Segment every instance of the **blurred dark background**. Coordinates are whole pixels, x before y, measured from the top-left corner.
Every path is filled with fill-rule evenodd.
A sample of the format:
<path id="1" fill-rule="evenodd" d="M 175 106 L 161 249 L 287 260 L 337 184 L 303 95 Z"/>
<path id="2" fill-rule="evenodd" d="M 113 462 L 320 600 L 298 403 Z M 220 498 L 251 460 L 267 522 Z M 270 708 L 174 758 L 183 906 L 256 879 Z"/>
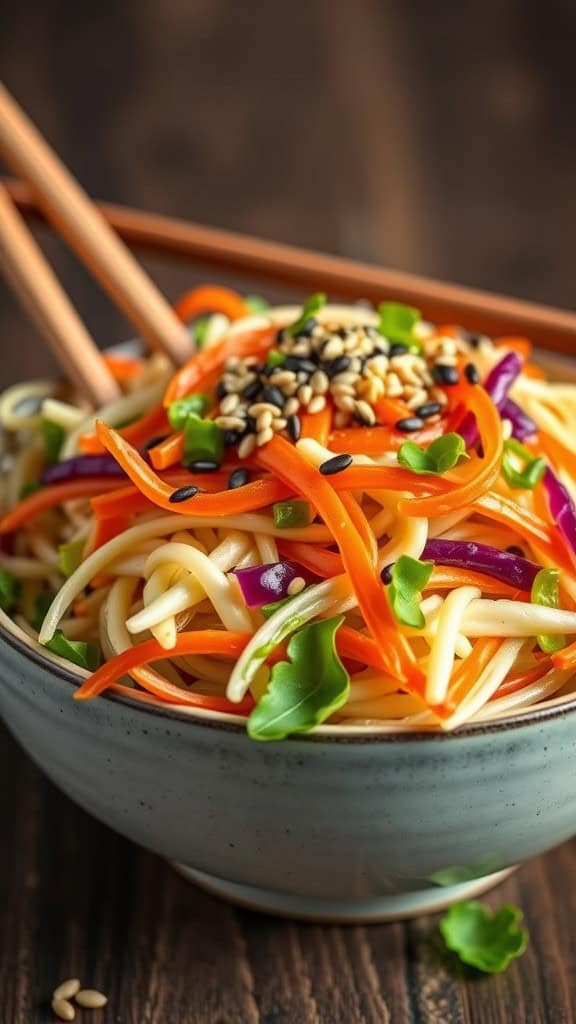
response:
<path id="1" fill-rule="evenodd" d="M 574 278 L 576 118 L 574 114 L 576 6 L 572 0 L 485 0 L 481 3 L 377 0 L 167 0 L 0 0 L 0 69 L 6 83 L 92 194 L 132 205 L 560 305 L 574 306 Z M 131 332 L 65 250 L 43 232 L 42 241 L 82 313 L 101 343 L 128 337 Z M 50 361 L 10 296 L 0 290 L 2 382 L 46 370 Z M 171 297 L 202 276 L 197 269 L 149 264 L 159 283 Z"/>

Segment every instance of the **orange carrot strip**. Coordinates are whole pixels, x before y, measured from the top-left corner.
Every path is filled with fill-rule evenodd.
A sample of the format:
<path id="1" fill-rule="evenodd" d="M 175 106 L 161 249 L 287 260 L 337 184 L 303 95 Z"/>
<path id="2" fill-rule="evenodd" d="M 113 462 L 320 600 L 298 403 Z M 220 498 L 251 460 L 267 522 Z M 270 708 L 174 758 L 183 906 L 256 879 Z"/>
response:
<path id="1" fill-rule="evenodd" d="M 257 452 L 256 461 L 312 502 L 334 538 L 340 550 L 345 570 L 349 577 L 364 618 L 372 633 L 382 654 L 384 664 L 393 676 L 403 681 L 416 692 L 422 693 L 424 678 L 407 641 L 400 632 L 385 597 L 381 582 L 375 571 L 367 550 L 346 508 L 333 488 L 316 468 L 303 459 L 296 448 L 277 434 Z"/>
<path id="2" fill-rule="evenodd" d="M 129 528 L 130 524 L 130 516 L 124 514 L 124 509 L 122 509 L 123 514 L 108 518 L 96 518 L 94 524 L 85 557 L 100 548 L 114 538 Z"/>
<path id="3" fill-rule="evenodd" d="M 397 451 L 407 439 L 406 434 L 384 426 L 369 428 L 350 428 L 335 430 L 331 433 L 329 440 L 329 448 L 335 453 L 363 454 L 370 455 L 393 451 Z M 421 445 L 427 445 L 442 435 L 445 428 L 441 421 L 425 427 L 422 431 L 411 434 L 409 439 Z"/>
<path id="4" fill-rule="evenodd" d="M 301 426 L 301 436 L 304 438 L 312 438 L 322 445 L 327 447 L 332 423 L 332 415 L 333 411 L 331 406 L 327 404 L 322 411 L 312 414 L 305 412 L 300 416 Z"/>
<path id="5" fill-rule="evenodd" d="M 275 328 L 268 327 L 250 331 L 231 338 L 227 337 L 220 342 L 196 353 L 188 360 L 174 376 L 167 389 L 164 399 L 164 405 L 168 406 L 173 401 L 188 395 L 195 391 L 202 392 L 209 391 L 227 358 L 234 355 L 243 358 L 250 356 L 262 357 L 267 352 L 275 336 Z"/>
<path id="6" fill-rule="evenodd" d="M 338 553 L 330 551 L 313 544 L 303 542 L 285 541 L 280 538 L 277 542 L 278 549 L 283 557 L 296 562 L 309 571 L 323 578 L 328 578 L 342 574 L 344 570 L 341 557 Z"/>
<path id="7" fill-rule="evenodd" d="M 527 338 L 511 336 L 509 337 L 505 336 L 495 339 L 495 345 L 499 348 L 504 348 L 515 351 L 526 360 L 531 356 L 533 347 L 531 342 Z"/>
<path id="8" fill-rule="evenodd" d="M 150 460 L 154 468 L 160 470 L 168 468 L 177 463 L 181 463 L 184 458 L 184 431 L 179 431 L 176 433 L 172 434 L 149 451 Z"/>
<path id="9" fill-rule="evenodd" d="M 380 397 L 373 405 L 374 410 L 379 423 L 387 425 L 394 426 L 398 421 L 413 415 L 405 402 L 394 398 Z"/>
<path id="10" fill-rule="evenodd" d="M 133 423 L 119 430 L 122 437 L 131 444 L 138 447 L 142 445 L 158 434 L 165 432 L 169 425 L 164 407 L 160 405 L 155 407 Z M 104 450 L 103 446 L 94 432 L 93 434 L 80 435 L 78 445 L 83 454 L 101 454 Z"/>
<path id="11" fill-rule="evenodd" d="M 205 695 L 181 688 L 171 683 L 155 670 L 148 667 L 140 667 L 132 670 L 129 675 L 146 691 L 159 698 L 169 704 L 179 704 L 191 707 L 198 707 L 212 710 L 244 714 L 248 714 L 254 706 L 254 701 L 249 693 L 239 704 L 233 704 L 223 696 L 211 695 Z"/>
<path id="12" fill-rule="evenodd" d="M 98 495 L 90 501 L 96 517 L 103 520 L 114 518 L 120 508 L 123 515 L 132 516 L 149 511 L 154 508 L 154 504 L 132 484 L 130 484 L 103 495 Z M 223 471 L 206 474 L 194 474 L 181 470 L 172 472 L 166 476 L 164 482 L 169 483 L 173 489 L 187 485 L 194 485 L 208 492 L 217 492 L 227 487 L 228 473 Z"/>
<path id="13" fill-rule="evenodd" d="M 367 667 L 372 667 L 386 671 L 386 665 L 376 642 L 358 631 L 342 625 L 336 632 L 336 647 L 340 657 L 350 658 Z"/>
<path id="14" fill-rule="evenodd" d="M 102 354 L 102 359 L 116 380 L 120 382 L 130 381 L 139 376 L 145 364 L 141 358 L 125 356 L 117 353 L 106 352 Z"/>
<path id="15" fill-rule="evenodd" d="M 542 659 L 541 664 L 528 671 L 512 676 L 504 681 L 489 700 L 494 700 L 498 698 L 512 694 L 537 681 L 549 671 L 551 666 L 550 658 Z"/>
<path id="16" fill-rule="evenodd" d="M 160 479 L 139 453 L 122 439 L 118 433 L 99 421 L 96 428 L 99 438 L 140 491 L 155 505 L 168 511 L 184 515 L 211 516 L 218 517 L 243 513 L 263 508 L 271 504 L 285 499 L 292 491 L 278 479 L 269 478 L 257 480 L 237 489 L 223 491 L 215 494 L 199 493 L 189 499 L 176 503 L 169 501 L 174 491 L 174 487 Z M 286 442 L 288 448 L 292 447 Z"/>
<path id="17" fill-rule="evenodd" d="M 557 469 L 563 468 L 576 480 L 576 455 L 573 450 L 559 441 L 554 437 L 541 429 L 538 435 L 538 442 L 545 455 L 550 459 Z"/>
<path id="18" fill-rule="evenodd" d="M 471 386 L 465 389 L 468 393 L 468 409 L 476 418 L 484 452 L 483 459 L 473 458 L 463 469 L 454 471 L 453 480 L 458 476 L 462 482 L 452 488 L 451 492 L 438 497 L 432 497 L 399 501 L 398 507 L 399 515 L 426 517 L 436 517 L 469 505 L 485 493 L 496 479 L 500 471 L 503 448 L 502 424 L 498 411 L 488 394 L 480 386 Z"/>
<path id="19" fill-rule="evenodd" d="M 242 297 L 236 292 L 228 288 L 214 285 L 204 285 L 188 291 L 178 299 L 174 306 L 175 313 L 184 323 L 188 323 L 201 314 L 208 313 L 221 313 L 234 321 L 250 314 L 250 309 Z"/>
<path id="20" fill-rule="evenodd" d="M 176 645 L 168 652 L 155 640 L 149 640 L 128 649 L 106 662 L 74 692 L 74 697 L 78 700 L 89 699 L 99 695 L 123 676 L 151 662 L 186 655 L 198 654 L 221 655 L 237 658 L 250 640 L 250 634 L 238 633 L 209 629 L 192 632 L 182 632 L 177 635 Z"/>
<path id="21" fill-rule="evenodd" d="M 475 570 L 454 568 L 436 565 L 426 590 L 437 590 L 451 589 L 463 586 L 472 586 L 480 588 L 484 594 L 501 595 L 514 599 L 520 594 L 517 588 Z"/>
<path id="22" fill-rule="evenodd" d="M 471 652 L 459 665 L 454 672 L 447 697 L 444 703 L 433 710 L 442 718 L 447 718 L 452 714 L 475 683 L 482 672 L 496 653 L 502 641 L 496 638 L 484 637 L 476 641 Z"/>
<path id="23" fill-rule="evenodd" d="M 68 481 L 44 487 L 25 498 L 10 510 L 6 514 L 0 521 L 0 534 L 10 533 L 19 528 L 30 519 L 34 518 L 41 513 L 71 500 L 82 498 L 89 498 L 104 492 L 118 489 L 118 478 L 102 477 L 95 477 Z"/>
<path id="24" fill-rule="evenodd" d="M 511 527 L 518 535 L 544 554 L 554 563 L 574 575 L 575 567 L 571 554 L 556 533 L 555 529 L 526 508 L 518 506 L 512 500 L 493 492 L 489 492 L 473 501 L 472 507 L 473 511 Z"/>
<path id="25" fill-rule="evenodd" d="M 358 465 L 353 465 L 348 468 L 328 478 L 335 490 L 405 490 L 417 495 L 426 494 L 439 495 L 448 494 L 455 489 L 455 484 L 439 476 L 427 475 L 420 475 L 398 466 Z"/>
<path id="26" fill-rule="evenodd" d="M 562 669 L 569 669 L 576 668 L 576 642 L 574 642 L 552 656 L 552 662 L 555 668 Z"/>
<path id="27" fill-rule="evenodd" d="M 376 539 L 368 521 L 359 503 L 353 494 L 344 490 L 340 494 L 340 498 L 365 547 L 369 557 L 374 567 L 376 566 L 378 549 Z"/>

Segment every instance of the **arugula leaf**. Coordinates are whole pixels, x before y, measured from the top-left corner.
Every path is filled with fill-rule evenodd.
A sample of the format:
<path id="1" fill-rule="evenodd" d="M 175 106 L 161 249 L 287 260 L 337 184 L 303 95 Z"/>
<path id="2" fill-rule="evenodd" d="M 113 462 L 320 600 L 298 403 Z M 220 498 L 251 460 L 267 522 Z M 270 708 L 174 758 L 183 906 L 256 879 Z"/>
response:
<path id="1" fill-rule="evenodd" d="M 248 295 L 244 297 L 244 301 L 252 314 L 262 313 L 270 308 L 270 304 L 263 297 L 256 295 Z"/>
<path id="2" fill-rule="evenodd" d="M 434 566 L 432 562 L 422 562 L 403 554 L 395 563 L 392 570 L 392 580 L 389 585 L 388 592 L 391 605 L 396 618 L 401 624 L 422 629 L 425 624 L 425 619 L 419 604 L 419 598 L 422 591 L 426 586 L 430 579 Z"/>
<path id="3" fill-rule="evenodd" d="M 326 295 L 322 293 L 314 293 L 304 303 L 300 317 L 291 325 L 284 329 L 284 334 L 291 337 L 297 336 L 305 327 L 307 323 L 327 303 Z"/>
<path id="4" fill-rule="evenodd" d="M 561 572 L 557 569 L 551 568 L 549 569 L 541 569 L 537 574 L 532 585 L 531 598 L 532 603 L 551 608 L 560 608 L 559 580 Z M 560 650 L 566 646 L 568 640 L 564 634 L 537 635 L 537 641 L 541 650 L 546 653 L 553 653 Z"/>
<path id="5" fill-rule="evenodd" d="M 65 432 L 60 425 L 48 419 L 43 419 L 41 425 L 47 458 L 50 463 L 58 461 L 65 436 Z"/>
<path id="6" fill-rule="evenodd" d="M 58 567 L 60 572 L 67 578 L 71 576 L 81 563 L 85 545 L 85 540 L 72 541 L 58 546 Z"/>
<path id="7" fill-rule="evenodd" d="M 417 474 L 426 475 L 439 475 L 455 467 L 461 459 L 468 459 L 469 457 L 466 451 L 466 444 L 463 438 L 457 433 L 448 433 L 432 442 L 426 449 L 413 442 L 407 441 L 400 446 L 397 457 L 399 464 Z"/>
<path id="8" fill-rule="evenodd" d="M 167 413 L 170 424 L 174 430 L 183 430 L 189 416 L 203 417 L 210 404 L 210 399 L 205 394 L 193 394 L 186 398 L 175 400 L 169 405 Z"/>
<path id="9" fill-rule="evenodd" d="M 46 648 L 54 653 L 80 667 L 93 672 L 99 667 L 101 656 L 99 646 L 95 644 L 69 640 L 60 629 L 56 631 L 52 639 L 45 644 Z"/>
<path id="10" fill-rule="evenodd" d="M 447 947 L 458 955 L 463 962 L 487 973 L 499 973 L 505 971 L 511 961 L 524 953 L 528 943 L 528 931 L 519 925 L 523 914 L 515 905 L 505 905 L 494 913 L 478 901 L 465 901 L 451 906 L 438 925 Z"/>
<path id="11" fill-rule="evenodd" d="M 393 344 L 404 344 L 417 351 L 421 351 L 422 346 L 414 334 L 414 328 L 421 318 L 421 313 L 418 309 L 399 303 L 387 302 L 379 305 L 378 310 L 380 319 L 377 329 L 385 338 Z"/>
<path id="12" fill-rule="evenodd" d="M 342 615 L 306 625 L 290 639 L 287 650 L 290 662 L 277 663 L 273 668 L 268 689 L 248 718 L 248 733 L 252 739 L 265 741 L 282 739 L 291 734 L 307 732 L 322 722 L 346 702 L 349 692 L 349 676 L 336 653 L 335 644 L 336 631 L 344 620 Z"/>
<path id="13" fill-rule="evenodd" d="M 49 593 L 45 592 L 38 595 L 35 601 L 33 617 L 30 619 L 30 623 L 34 629 L 38 632 L 40 631 L 42 624 L 51 605 L 53 600 L 53 595 Z"/>
<path id="14" fill-rule="evenodd" d="M 529 450 L 513 437 L 504 442 L 504 447 L 501 470 L 504 478 L 511 488 L 533 490 L 541 480 L 546 470 L 546 460 L 541 457 L 534 458 Z M 524 469 L 518 469 L 512 457 L 511 452 L 520 457 L 524 463 Z"/>
<path id="15" fill-rule="evenodd" d="M 5 570 L 0 569 L 0 609 L 7 613 L 12 612 L 16 607 L 21 588 L 21 583 Z"/>

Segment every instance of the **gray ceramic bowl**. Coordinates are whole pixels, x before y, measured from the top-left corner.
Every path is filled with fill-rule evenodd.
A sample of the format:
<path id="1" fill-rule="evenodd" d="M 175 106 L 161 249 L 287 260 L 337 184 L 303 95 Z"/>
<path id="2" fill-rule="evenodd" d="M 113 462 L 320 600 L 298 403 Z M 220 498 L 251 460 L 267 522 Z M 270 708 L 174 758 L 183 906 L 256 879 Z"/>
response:
<path id="1" fill-rule="evenodd" d="M 253 743 L 238 723 L 191 714 L 151 711 L 122 698 L 106 697 L 80 704 L 71 698 L 80 677 L 57 659 L 48 659 L 17 635 L 17 630 L 3 615 L 0 626 L 0 710 L 10 730 L 46 774 L 77 803 L 120 833 L 175 863 L 196 883 L 238 902 L 275 913 L 334 921 L 383 920 L 425 912 L 489 888 L 512 867 L 572 836 L 576 820 L 576 698 L 564 699 L 555 706 L 449 735 L 372 733 L 324 728 L 319 735 L 269 744 Z"/>

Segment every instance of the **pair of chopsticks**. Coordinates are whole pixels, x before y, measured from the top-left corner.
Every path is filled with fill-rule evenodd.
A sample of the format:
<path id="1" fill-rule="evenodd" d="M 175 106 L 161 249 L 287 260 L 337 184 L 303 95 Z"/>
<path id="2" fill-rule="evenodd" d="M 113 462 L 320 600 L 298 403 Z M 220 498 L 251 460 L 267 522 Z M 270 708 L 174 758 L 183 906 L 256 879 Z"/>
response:
<path id="1" fill-rule="evenodd" d="M 153 346 L 161 349 L 178 365 L 190 355 L 190 338 L 164 298 L 125 245 L 5 88 L 0 84 L 0 154 L 14 171 L 31 186 L 44 213 L 132 322 L 142 336 Z M 96 345 L 21 217 L 7 189 L 0 182 L 0 258 L 6 277 L 52 347 L 58 359 L 81 392 L 98 407 L 120 396 L 118 386 L 101 357 Z"/>

